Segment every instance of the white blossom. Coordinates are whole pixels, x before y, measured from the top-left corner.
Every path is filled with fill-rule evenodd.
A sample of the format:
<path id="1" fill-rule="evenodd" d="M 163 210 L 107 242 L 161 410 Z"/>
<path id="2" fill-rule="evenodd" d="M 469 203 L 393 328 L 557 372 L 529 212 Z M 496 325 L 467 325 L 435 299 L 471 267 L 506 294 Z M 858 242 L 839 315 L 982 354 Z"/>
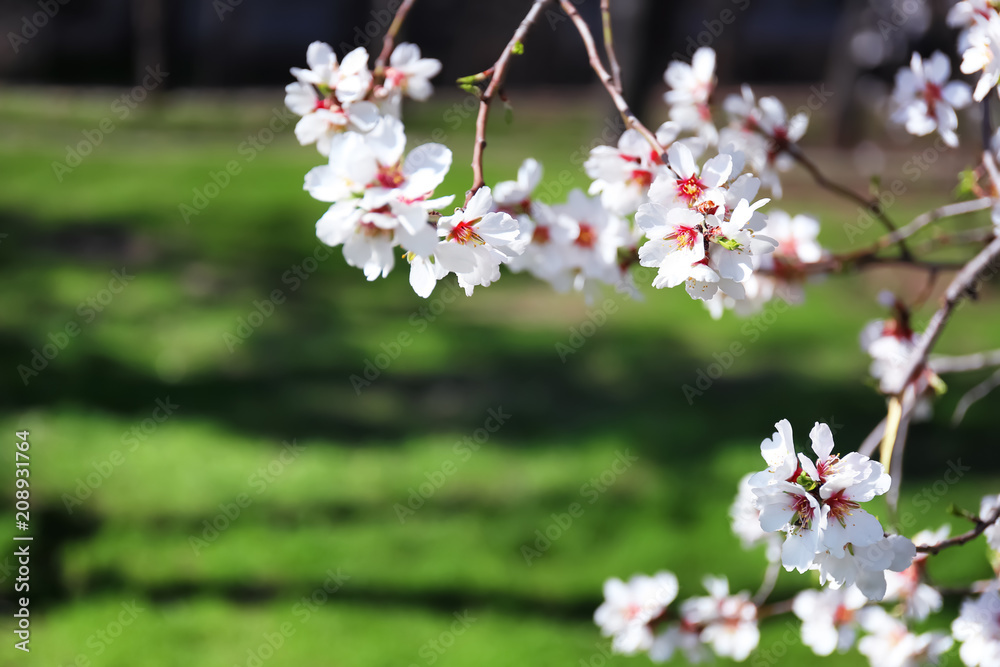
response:
<path id="1" fill-rule="evenodd" d="M 825 656 L 832 654 L 835 650 L 842 653 L 853 647 L 857 634 L 858 621 L 857 612 L 869 602 L 866 597 L 856 586 L 846 586 L 839 589 L 805 590 L 797 594 L 793 602 L 793 613 L 804 622 L 801 629 L 803 643 L 810 647 L 816 655 Z"/>
<path id="2" fill-rule="evenodd" d="M 861 624 L 866 631 L 870 633 L 859 641 L 859 651 L 868 658 L 873 667 L 917 667 L 928 664 L 938 664 L 942 655 L 951 648 L 953 641 L 949 635 L 939 632 L 930 632 L 917 635 L 910 631 L 905 623 L 891 616 L 883 608 L 873 606 L 865 609 L 860 615 Z"/>
<path id="3" fill-rule="evenodd" d="M 912 55 L 910 67 L 899 70 L 896 76 L 896 86 L 892 97 L 897 108 L 892 117 L 893 121 L 904 125 L 909 133 L 919 136 L 923 136 L 937 130 L 947 145 L 954 147 L 958 145 L 958 138 L 955 132 L 958 125 L 958 119 L 955 110 L 969 105 L 972 99 L 969 85 L 960 81 L 949 82 L 951 67 L 948 57 L 938 51 L 925 61 L 916 52 Z"/>
<path id="4" fill-rule="evenodd" d="M 594 621 L 601 628 L 602 634 L 613 638 L 612 648 L 615 652 L 630 655 L 651 648 L 654 638 L 649 623 L 663 614 L 667 607 L 677 597 L 678 583 L 675 574 L 663 570 L 653 576 L 635 575 L 627 583 L 617 578 L 608 579 L 604 585 L 605 600 L 594 613 Z"/>

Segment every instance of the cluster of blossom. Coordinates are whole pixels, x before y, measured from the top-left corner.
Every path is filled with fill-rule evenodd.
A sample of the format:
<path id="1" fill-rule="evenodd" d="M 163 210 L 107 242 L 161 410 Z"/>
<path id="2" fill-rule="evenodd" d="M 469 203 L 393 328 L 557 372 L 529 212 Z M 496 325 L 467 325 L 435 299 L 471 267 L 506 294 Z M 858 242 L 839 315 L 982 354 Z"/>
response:
<path id="1" fill-rule="evenodd" d="M 689 598 L 680 605 L 676 620 L 672 620 L 668 608 L 678 593 L 678 580 L 672 572 L 662 571 L 653 576 L 635 575 L 627 583 L 613 577 L 604 583 L 605 602 L 595 611 L 594 619 L 604 635 L 611 637 L 613 651 L 627 655 L 647 652 L 654 662 L 666 662 L 678 651 L 682 652 L 689 662 L 702 662 L 713 654 L 741 661 L 746 659 L 758 644 L 757 606 L 751 601 L 748 591 L 730 595 L 728 581 L 723 577 L 705 577 L 703 584 L 709 595 Z"/>
<path id="2" fill-rule="evenodd" d="M 938 545 L 949 537 L 949 526 L 918 532 L 911 541 L 898 536 L 884 537 L 877 520 L 857 505 L 889 486 L 881 465 L 854 453 L 841 459 L 830 455 L 833 443 L 827 427 L 818 423 L 811 434 L 818 461 L 792 454 L 790 425 L 784 420 L 776 425 L 778 431 L 761 446 L 771 466 L 766 472 L 744 475 L 730 513 L 733 529 L 746 549 L 766 543 L 768 561 L 788 558 L 790 548 L 794 557 L 811 552 L 814 541 L 820 547 L 812 554 L 819 563 L 802 568 L 800 560 L 787 569 L 817 569 L 826 588 L 801 590 L 791 601 L 791 610 L 801 621 L 801 642 L 820 657 L 856 648 L 875 667 L 912 667 L 938 663 L 956 641 L 961 642 L 960 656 L 968 667 L 1000 665 L 1000 582 L 994 581 L 978 586 L 979 596 L 964 602 L 950 634 L 940 631 L 914 632 L 908 624 L 922 622 L 943 607 L 942 594 L 927 582 L 928 553 L 915 553 L 915 546 Z M 686 599 L 676 611 L 669 609 L 680 589 L 675 574 L 664 571 L 653 576 L 635 575 L 626 583 L 614 577 L 605 582 L 603 601 L 593 618 L 618 654 L 633 655 L 644 652 L 655 662 L 667 661 L 680 651 L 690 663 L 702 662 L 714 655 L 744 661 L 759 643 L 758 619 L 760 610 L 747 591 L 731 595 L 726 578 L 706 577 L 703 584 L 710 595 Z M 988 522 L 1000 509 L 1000 495 L 982 499 L 979 516 Z M 1000 528 L 994 522 L 984 532 L 991 550 L 1000 550 Z M 766 529 L 781 521 L 784 532 L 794 531 L 781 541 L 779 533 Z M 788 494 L 788 501 L 760 502 L 779 493 Z M 811 500 L 803 500 L 805 487 L 814 487 Z M 829 565 L 836 552 L 844 563 Z M 813 512 L 809 523 L 798 513 Z M 796 515 L 786 519 L 789 505 Z M 784 516 L 774 517 L 776 505 Z M 883 554 L 871 546 L 882 545 Z"/>
<path id="3" fill-rule="evenodd" d="M 378 77 L 368 69 L 368 52 L 362 47 L 348 53 L 340 64 L 329 45 L 315 41 L 307 51 L 308 70 L 291 69 L 298 81 L 286 87 L 286 105 L 303 116 L 295 128 L 301 144 L 314 143 L 329 162 L 308 172 L 304 187 L 314 198 L 332 204 L 317 224 L 317 236 L 327 245 L 342 245 L 346 263 L 361 268 L 369 280 L 387 276 L 395 264 L 395 246 L 401 246 L 410 265 L 410 283 L 419 295 L 428 297 L 439 279 L 452 272 L 469 295 L 477 285 L 487 285 L 499 278 L 499 266 L 521 252 L 516 242 L 521 233 L 516 218 L 495 210 L 489 187 L 480 189 L 463 209 L 457 209 L 451 216 L 443 216 L 436 210 L 451 203 L 453 196 L 433 198 L 434 191 L 443 181 L 453 160 L 450 150 L 439 144 L 426 144 L 413 149 L 404 157 L 406 136 L 399 114 L 403 95 L 423 101 L 433 92 L 429 80 L 441 69 L 438 60 L 422 58 L 418 47 L 404 42 L 395 47 L 384 70 Z"/>
<path id="4" fill-rule="evenodd" d="M 752 476 L 748 483 L 752 489 L 761 527 L 766 532 L 780 531 L 786 535 L 781 548 L 781 561 L 786 570 L 818 570 L 821 583 L 828 583 L 834 588 L 855 584 L 871 600 L 881 600 L 886 590 L 885 570 L 902 571 L 908 567 L 916 554 L 914 544 L 904 536 L 892 535 L 887 537 L 879 520 L 860 506 L 889 490 L 891 480 L 881 464 L 853 451 L 842 458 L 833 453 L 834 443 L 831 429 L 825 424 L 817 423 L 809 434 L 816 461 L 795 452 L 790 422 L 783 420 L 776 424 L 777 432 L 761 443 L 761 452 L 768 468 Z"/>
<path id="5" fill-rule="evenodd" d="M 855 587 L 846 587 L 840 589 L 806 590 L 799 593 L 793 601 L 793 611 L 802 621 L 801 632 L 803 643 L 820 656 L 829 656 L 835 651 L 844 653 L 857 644 L 858 651 L 866 656 L 873 667 L 906 667 L 927 664 L 938 664 L 942 655 L 954 645 L 952 637 L 938 630 L 919 634 L 912 632 L 904 621 L 886 611 L 883 607 L 869 604 L 864 594 Z M 867 633 L 858 642 L 859 630 Z"/>
<path id="6" fill-rule="evenodd" d="M 665 72 L 670 119 L 657 130 L 656 140 L 667 152 L 659 154 L 636 129 L 624 132 L 616 146 L 595 146 L 583 167 L 592 181 L 588 195 L 573 189 L 563 204 L 545 205 L 532 195 L 542 177 L 542 165 L 530 158 L 519 169 L 517 179 L 479 189 L 463 208 L 448 216 L 439 212 L 454 198 L 433 196 L 451 167 L 452 153 L 440 144 L 424 144 L 405 154 L 406 136 L 399 114 L 403 95 L 422 100 L 432 94 L 430 79 L 441 69 L 438 61 L 421 57 L 418 47 L 404 43 L 394 48 L 387 67 L 371 72 L 367 50 L 358 47 L 339 61 L 329 45 L 316 41 L 307 50 L 308 69 L 292 68 L 296 81 L 286 87 L 286 105 L 301 116 L 295 134 L 303 145 L 314 144 L 329 163 L 309 171 L 304 187 L 314 198 L 332 204 L 317 224 L 317 236 L 328 245 L 342 245 L 347 264 L 361 268 L 369 280 L 387 276 L 395 264 L 398 245 L 410 266 L 410 283 L 419 296 L 428 296 L 439 279 L 452 272 L 468 294 L 499 279 L 499 265 L 528 272 L 563 292 L 573 289 L 592 299 L 604 284 L 635 294 L 628 268 L 633 261 L 658 270 L 652 285 L 659 288 L 684 284 L 693 298 L 704 300 L 716 318 L 728 307 L 743 315 L 760 309 L 770 298 L 801 301 L 802 266 L 824 255 L 816 240 L 818 224 L 809 218 L 778 213 L 770 224 L 759 210 L 768 200 L 755 198 L 762 183 L 780 197 L 777 169 L 788 168 L 788 149 L 804 133 L 808 120 L 801 114 L 789 119 L 778 99 L 766 97 L 757 102 L 748 87 L 724 103 L 731 123 L 720 131 L 713 121 L 710 101 L 715 85 L 715 52 L 705 46 L 695 53 L 691 64 L 673 61 Z M 701 162 L 700 156 L 714 146 L 717 154 Z M 747 164 L 761 177 L 743 171 Z"/>

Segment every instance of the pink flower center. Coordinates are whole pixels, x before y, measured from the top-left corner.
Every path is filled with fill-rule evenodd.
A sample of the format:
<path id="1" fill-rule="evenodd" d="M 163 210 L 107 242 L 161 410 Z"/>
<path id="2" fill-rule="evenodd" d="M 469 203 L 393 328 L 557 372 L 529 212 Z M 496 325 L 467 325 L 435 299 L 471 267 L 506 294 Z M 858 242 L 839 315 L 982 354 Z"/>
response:
<path id="1" fill-rule="evenodd" d="M 644 188 L 648 188 L 653 180 L 653 173 L 647 170 L 633 170 L 630 179 L 641 187 Z"/>
<path id="2" fill-rule="evenodd" d="M 667 239 L 673 239 L 678 248 L 689 249 L 693 248 L 698 239 L 699 232 L 694 228 L 686 226 L 678 226 L 671 235 L 668 236 Z"/>
<path id="3" fill-rule="evenodd" d="M 925 85 L 924 97 L 927 107 L 927 115 L 930 117 L 935 117 L 935 108 L 937 102 L 943 100 L 943 97 L 941 87 L 934 83 L 928 81 Z"/>
<path id="4" fill-rule="evenodd" d="M 451 240 L 463 245 L 471 243 L 475 245 L 480 245 L 484 243 L 481 237 L 477 234 L 473 225 L 475 221 L 464 221 L 457 224 L 448 235 L 446 239 Z"/>
<path id="5" fill-rule="evenodd" d="M 370 222 L 361 222 L 359 225 L 359 231 L 363 236 L 374 239 L 384 238 L 391 240 L 393 234 L 391 230 L 384 229 Z M 382 207 L 386 210 L 375 210 L 374 213 L 388 213 L 388 207 Z"/>
<path id="6" fill-rule="evenodd" d="M 833 616 L 833 624 L 837 627 L 851 622 L 854 618 L 854 611 L 847 608 L 842 604 L 837 606 Z"/>
<path id="7" fill-rule="evenodd" d="M 684 179 L 678 179 L 676 185 L 678 196 L 690 206 L 707 188 L 700 179 L 696 175 L 692 175 Z"/>
<path id="8" fill-rule="evenodd" d="M 814 517 L 814 508 L 813 504 L 809 502 L 809 498 L 804 495 L 796 495 L 795 500 L 793 504 L 793 508 L 797 516 L 795 522 L 799 526 L 809 527 Z"/>
<path id="9" fill-rule="evenodd" d="M 633 603 L 627 606 L 623 611 L 623 615 L 627 621 L 631 621 L 640 615 L 642 609 L 640 605 Z"/>
<path id="10" fill-rule="evenodd" d="M 405 180 L 404 176 L 398 163 L 389 167 L 379 166 L 378 172 L 376 178 L 379 185 L 384 188 L 393 189 L 399 187 Z"/>
<path id="11" fill-rule="evenodd" d="M 850 515 L 852 511 L 860 507 L 859 503 L 850 500 L 843 497 L 844 490 L 839 491 L 824 502 L 829 508 L 829 516 L 833 519 L 837 520 L 843 524 L 846 516 Z"/>
<path id="12" fill-rule="evenodd" d="M 574 243 L 577 245 L 588 249 L 593 247 L 597 240 L 597 233 L 591 225 L 587 223 L 579 223 L 579 234 Z"/>
<path id="13" fill-rule="evenodd" d="M 537 226 L 534 231 L 532 237 L 532 242 L 543 245 L 549 243 L 551 235 L 549 228 L 544 226 Z"/>
<path id="14" fill-rule="evenodd" d="M 388 87 L 401 88 L 406 79 L 406 73 L 390 67 L 386 69 L 385 78 L 385 82 Z"/>

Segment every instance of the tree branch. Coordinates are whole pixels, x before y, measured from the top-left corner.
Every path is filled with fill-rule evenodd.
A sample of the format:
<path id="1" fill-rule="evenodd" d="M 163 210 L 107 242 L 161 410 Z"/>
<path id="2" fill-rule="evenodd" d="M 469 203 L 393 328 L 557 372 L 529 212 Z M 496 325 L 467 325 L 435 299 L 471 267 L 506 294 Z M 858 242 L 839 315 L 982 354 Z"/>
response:
<path id="1" fill-rule="evenodd" d="M 927 363 L 928 368 L 937 373 L 947 373 L 972 371 L 1000 365 L 1000 349 L 991 351 L 974 354 L 958 356 L 941 356 L 930 358 Z"/>
<path id="2" fill-rule="evenodd" d="M 973 290 L 974 284 L 1000 254 L 1000 238 L 997 238 L 972 259 L 956 276 L 946 290 L 944 305 L 933 315 L 916 348 L 913 352 L 907 364 L 902 383 L 889 393 L 901 394 L 906 386 L 915 379 L 924 366 L 929 353 L 939 338 L 947 322 L 959 301 Z"/>
<path id="3" fill-rule="evenodd" d="M 915 547 L 918 553 L 928 553 L 934 555 L 947 548 L 962 545 L 974 539 L 984 532 L 986 528 L 995 523 L 1000 517 L 1000 506 L 991 516 L 985 519 L 978 517 L 975 520 L 975 527 L 971 530 L 963 534 L 942 541 L 934 545 L 920 546 Z"/>
<path id="4" fill-rule="evenodd" d="M 905 226 L 891 233 L 880 239 L 872 246 L 871 251 L 877 251 L 895 244 L 911 236 L 924 227 L 940 219 L 952 217 L 990 208 L 994 201 L 990 198 L 984 197 L 978 199 L 948 204 L 922 214 Z"/>
<path id="5" fill-rule="evenodd" d="M 604 86 L 622 117 L 627 127 L 638 131 L 663 160 L 667 160 L 663 146 L 657 140 L 655 134 L 638 120 L 624 99 L 621 93 L 615 86 L 614 80 L 601 63 L 591 31 L 570 0 L 560 0 L 560 4 L 564 11 L 570 18 L 580 34 L 588 54 L 588 58 L 591 66 Z"/>
<path id="6" fill-rule="evenodd" d="M 534 0 L 531 7 L 492 68 L 492 78 L 480 98 L 480 104 L 476 124 L 476 134 L 472 160 L 473 176 L 473 185 L 466 195 L 465 205 L 469 202 L 474 194 L 485 184 L 483 172 L 483 152 L 486 146 L 485 136 L 490 104 L 494 95 L 496 95 L 501 87 L 505 78 L 511 57 L 517 44 L 521 42 L 536 19 L 542 8 L 549 0 Z"/>
<path id="7" fill-rule="evenodd" d="M 601 0 L 601 6 L 604 42 L 605 50 L 609 63 L 615 89 L 620 93 L 623 91 L 621 76 L 621 70 L 614 50 L 610 8 L 610 0 Z"/>
<path id="8" fill-rule="evenodd" d="M 827 178 L 820 170 L 817 165 L 808 158 L 797 144 L 790 143 L 784 148 L 796 161 L 808 171 L 818 185 L 839 196 L 859 204 L 872 214 L 891 232 L 896 232 L 896 227 L 883 210 L 880 202 L 876 199 L 868 199 L 848 188 Z M 912 256 L 903 239 L 897 241 L 900 248 L 901 256 L 905 259 L 912 259 Z"/>
<path id="9" fill-rule="evenodd" d="M 380 53 L 375 62 L 373 76 L 378 79 L 383 79 L 384 75 L 385 65 L 389 58 L 394 47 L 395 39 L 403 23 L 415 0 L 403 0 L 396 12 L 383 40 L 383 45 Z"/>
<path id="10" fill-rule="evenodd" d="M 965 414 L 971 406 L 989 394 L 1000 385 L 1000 371 L 997 371 L 988 378 L 968 391 L 960 400 L 956 407 L 952 420 L 953 426 L 958 426 L 964 418 Z"/>

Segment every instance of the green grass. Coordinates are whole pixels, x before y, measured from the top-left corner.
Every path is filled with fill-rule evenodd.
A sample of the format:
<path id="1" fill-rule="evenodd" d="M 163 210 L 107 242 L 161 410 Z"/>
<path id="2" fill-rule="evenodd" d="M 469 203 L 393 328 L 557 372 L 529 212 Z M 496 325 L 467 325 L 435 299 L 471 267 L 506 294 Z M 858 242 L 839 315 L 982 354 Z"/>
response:
<path id="1" fill-rule="evenodd" d="M 641 304 L 610 294 L 615 312 L 564 364 L 557 350 L 593 311 L 577 297 L 558 295 L 524 276 L 510 276 L 471 299 L 440 300 L 453 286 L 445 280 L 429 302 L 414 296 L 401 270 L 370 284 L 335 251 L 300 283 L 287 276 L 318 248 L 312 226 L 324 208 L 301 190 L 302 176 L 322 158 L 295 143 L 289 127 L 247 162 L 239 146 L 268 122 L 281 97 L 202 100 L 169 97 L 122 120 L 80 165 L 58 182 L 51 165 L 109 114 L 110 93 L 72 98 L 8 90 L 0 104 L 0 271 L 11 288 L 0 293 L 2 429 L 31 430 L 34 640 L 30 665 L 70 665 L 80 656 L 99 666 L 242 665 L 286 622 L 292 629 L 267 665 L 382 665 L 637 664 L 636 660 L 603 657 L 607 644 L 590 620 L 604 578 L 670 568 L 681 578 L 682 596 L 699 594 L 702 574 L 725 573 L 736 589 L 756 589 L 762 575 L 763 553 L 744 553 L 728 530 L 727 510 L 739 477 L 760 466 L 758 445 L 780 418 L 789 417 L 801 439 L 816 420 L 836 423 L 839 447 L 852 450 L 883 415 L 884 401 L 864 384 L 867 362 L 855 342 L 864 322 L 881 315 L 873 296 L 883 286 L 918 295 L 925 277 L 911 273 L 835 276 L 809 287 L 806 305 L 752 319 L 714 321 L 682 292 L 645 289 Z M 976 510 L 982 493 L 997 492 L 1000 458 L 982 444 L 995 441 L 990 398 L 972 410 L 962 431 L 947 424 L 958 397 L 985 374 L 954 378 L 933 419 L 911 429 L 903 507 L 917 516 L 917 529 L 950 521 L 950 503 Z M 518 102 L 513 125 L 494 117 L 487 156 L 488 180 L 510 178 L 528 153 L 543 161 L 553 199 L 561 181 L 585 188 L 587 178 L 571 156 L 592 146 L 606 107 L 587 99 Z M 469 185 L 472 122 L 459 99 L 413 108 L 407 118 L 411 146 L 444 133 L 456 159 L 443 191 L 461 195 Z M 793 172 L 781 207 L 821 218 L 824 243 L 837 250 L 849 247 L 842 225 L 858 213 Z M 977 304 L 959 312 L 938 349 L 957 353 L 995 347 L 997 293 L 987 285 Z M 937 557 L 930 572 L 950 586 L 990 574 L 981 544 Z M 949 198 L 953 182 L 931 172 L 889 210 L 899 222 Z M 232 159 L 243 169 L 189 224 L 180 211 Z M 81 330 L 25 387 L 17 371 L 72 323 Z M 746 351 L 690 406 L 684 393 L 735 342 Z M 927 505 L 915 498 L 959 458 L 975 471 Z M 284 299 L 244 342 L 226 338 L 276 289 Z M 359 393 L 353 381 L 403 334 L 412 342 Z M 295 606 L 321 588 L 332 572 L 347 575 L 341 587 L 305 618 Z M 431 646 L 466 609 L 477 620 L 440 656 Z M 99 638 L 133 598 L 144 611 L 109 645 Z M 511 415 L 476 451 L 462 443 L 483 426 L 492 409 Z M 599 494 L 592 483 L 626 450 L 638 460 Z M 786 629 L 784 617 L 766 625 L 758 658 L 768 664 Z M 98 312 L 87 308 L 122 268 L 135 277 Z M 774 599 L 782 599 L 813 579 L 782 574 Z M 834 155 L 832 171 L 856 187 L 864 188 L 843 156 Z M 151 421 L 159 399 L 177 406 L 163 423 Z M 555 525 L 575 502 L 584 510 L 565 530 Z M 792 645 L 780 662 L 806 661 L 809 651 Z M 857 664 L 857 654 L 827 660 L 830 665 Z M 949 224 L 966 228 L 986 218 L 972 216 Z M 547 529 L 559 535 L 549 546 L 537 540 Z M 908 158 L 906 149 L 889 156 L 896 167 Z"/>

